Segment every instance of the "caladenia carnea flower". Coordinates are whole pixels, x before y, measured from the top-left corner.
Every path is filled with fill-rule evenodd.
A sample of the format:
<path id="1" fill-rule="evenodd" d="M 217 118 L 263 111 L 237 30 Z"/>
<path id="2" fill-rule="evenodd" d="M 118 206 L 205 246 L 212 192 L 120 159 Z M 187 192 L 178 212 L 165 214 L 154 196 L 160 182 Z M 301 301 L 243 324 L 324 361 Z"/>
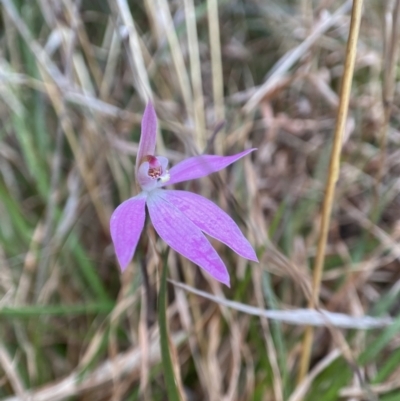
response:
<path id="1" fill-rule="evenodd" d="M 136 178 L 142 190 L 138 195 L 123 202 L 112 214 L 110 228 L 117 258 L 123 272 L 132 259 L 144 226 L 147 206 L 152 224 L 159 235 L 171 248 L 202 268 L 215 279 L 229 286 L 229 275 L 222 260 L 203 233 L 221 241 L 241 256 L 250 260 L 258 261 L 255 252 L 234 221 L 220 208 L 206 198 L 190 192 L 178 190 L 164 190 L 164 186 L 202 177 L 223 169 L 254 150 L 250 149 L 232 156 L 205 155 L 188 158 L 168 170 L 168 158 L 155 155 L 157 120 L 153 106 L 149 102 L 143 116 L 140 142 L 136 162 Z"/>

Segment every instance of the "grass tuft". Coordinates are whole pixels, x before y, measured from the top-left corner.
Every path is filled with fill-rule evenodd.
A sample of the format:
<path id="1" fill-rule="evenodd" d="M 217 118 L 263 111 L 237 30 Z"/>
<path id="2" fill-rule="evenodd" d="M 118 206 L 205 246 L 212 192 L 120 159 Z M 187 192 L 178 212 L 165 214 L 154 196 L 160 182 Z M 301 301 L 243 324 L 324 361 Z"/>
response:
<path id="1" fill-rule="evenodd" d="M 249 263 L 218 242 L 212 241 L 232 275 L 230 290 L 206 278 L 197 267 L 171 251 L 168 259 L 167 316 L 172 360 L 181 398 L 189 400 L 335 400 L 340 399 L 397 400 L 400 396 L 398 377 L 400 364 L 398 307 L 400 271 L 400 188 L 399 184 L 400 102 L 398 59 L 400 0 L 377 2 L 366 0 L 354 60 L 354 73 L 345 116 L 339 88 L 346 68 L 346 51 L 353 1 L 244 1 L 191 0 L 41 1 L 1 0 L 0 113 L 0 400 L 165 400 L 166 389 L 161 362 L 159 331 L 156 315 L 159 256 L 165 249 L 149 226 L 134 259 L 125 273 L 121 275 L 110 239 L 109 218 L 117 205 L 137 192 L 133 174 L 145 101 L 152 98 L 159 118 L 158 153 L 168 157 L 172 166 L 189 155 L 204 153 L 231 154 L 256 146 L 258 151 L 217 175 L 189 183 L 184 187 L 211 199 L 233 217 L 257 250 L 260 264 Z M 305 324 L 315 324 L 314 335 L 302 380 L 297 383 Z M 327 180 L 336 183 L 335 196 L 325 223 L 325 236 L 320 235 L 320 212 Z M 319 295 L 319 310 L 303 311 L 313 295 Z M 336 148 L 336 173 L 329 168 L 329 154 Z M 317 284 L 312 284 L 312 266 L 321 266 Z M 342 146 L 333 140 L 336 125 Z"/>

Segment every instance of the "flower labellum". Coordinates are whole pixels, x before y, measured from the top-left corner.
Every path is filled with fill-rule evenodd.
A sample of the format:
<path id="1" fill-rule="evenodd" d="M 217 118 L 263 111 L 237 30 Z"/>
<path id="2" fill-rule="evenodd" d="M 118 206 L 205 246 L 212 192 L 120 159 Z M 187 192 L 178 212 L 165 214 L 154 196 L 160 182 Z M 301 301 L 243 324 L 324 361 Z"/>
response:
<path id="1" fill-rule="evenodd" d="M 224 168 L 256 149 L 250 149 L 232 156 L 205 155 L 188 158 L 168 170 L 168 158 L 155 155 L 157 119 L 153 105 L 149 102 L 143 115 L 141 137 L 136 162 L 136 178 L 142 190 L 138 195 L 123 202 L 112 214 L 110 228 L 117 258 L 123 272 L 132 259 L 144 225 L 147 206 L 152 223 L 159 236 L 173 249 L 202 268 L 215 279 L 229 286 L 229 275 L 223 262 L 204 234 L 204 233 L 224 243 L 242 257 L 259 262 L 252 247 L 230 216 L 212 202 L 202 196 L 186 191 L 161 189 L 165 186 L 206 176 Z"/>

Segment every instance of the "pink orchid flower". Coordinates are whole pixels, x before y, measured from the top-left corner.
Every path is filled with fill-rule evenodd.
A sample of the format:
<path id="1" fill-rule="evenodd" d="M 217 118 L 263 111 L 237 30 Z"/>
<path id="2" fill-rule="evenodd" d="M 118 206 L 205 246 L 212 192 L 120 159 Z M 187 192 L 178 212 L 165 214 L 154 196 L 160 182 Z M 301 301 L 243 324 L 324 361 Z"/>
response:
<path id="1" fill-rule="evenodd" d="M 229 275 L 222 259 L 202 232 L 224 243 L 242 257 L 258 262 L 255 252 L 234 221 L 222 210 L 206 198 L 187 191 L 162 189 L 164 186 L 202 177 L 223 169 L 254 150 L 250 149 L 235 155 L 226 157 L 207 155 L 192 157 L 180 162 L 168 171 L 168 158 L 154 155 L 156 142 L 157 118 L 152 104 L 148 103 L 143 116 L 140 142 L 136 162 L 136 178 L 143 192 L 123 202 L 114 212 L 111 218 L 110 228 L 117 258 L 123 272 L 132 259 L 145 223 L 145 206 L 147 206 L 152 223 L 157 233 L 171 248 L 202 268 L 215 279 L 229 286 Z"/>

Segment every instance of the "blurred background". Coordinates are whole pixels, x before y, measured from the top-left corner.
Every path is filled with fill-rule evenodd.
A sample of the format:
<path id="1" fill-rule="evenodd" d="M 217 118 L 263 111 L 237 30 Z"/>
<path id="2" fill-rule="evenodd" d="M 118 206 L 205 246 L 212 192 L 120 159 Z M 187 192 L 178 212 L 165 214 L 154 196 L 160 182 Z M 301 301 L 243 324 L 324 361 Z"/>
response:
<path id="1" fill-rule="evenodd" d="M 158 346 L 157 293 L 161 253 L 165 247 L 148 224 L 149 247 L 139 246 L 133 261 L 121 276 L 109 234 L 109 216 L 120 203 L 138 192 L 133 174 L 145 102 L 152 98 L 159 119 L 158 154 L 168 157 L 172 165 L 189 156 L 205 152 L 228 155 L 256 146 L 258 150 L 220 173 L 179 186 L 210 198 L 232 216 L 259 254 L 260 264 L 247 262 L 220 243 L 212 241 L 231 273 L 230 290 L 204 276 L 199 268 L 170 251 L 169 277 L 219 297 L 262 308 L 290 310 L 307 306 L 312 285 L 312 271 L 346 49 L 352 1 L 325 0 L 149 0 L 139 1 L 117 0 L 1 0 L 0 39 L 0 398 L 4 400 L 167 400 Z M 367 331 L 318 328 L 315 333 L 309 375 L 298 386 L 296 381 L 305 325 L 290 325 L 253 316 L 211 301 L 170 284 L 168 316 L 173 360 L 180 389 L 186 400 L 400 400 L 400 319 L 390 326 Z M 400 87 L 398 83 L 399 1 L 365 0 L 349 112 L 343 141 L 340 176 L 337 187 L 321 286 L 321 307 L 353 316 L 396 316 L 399 310 L 400 164 Z"/>

